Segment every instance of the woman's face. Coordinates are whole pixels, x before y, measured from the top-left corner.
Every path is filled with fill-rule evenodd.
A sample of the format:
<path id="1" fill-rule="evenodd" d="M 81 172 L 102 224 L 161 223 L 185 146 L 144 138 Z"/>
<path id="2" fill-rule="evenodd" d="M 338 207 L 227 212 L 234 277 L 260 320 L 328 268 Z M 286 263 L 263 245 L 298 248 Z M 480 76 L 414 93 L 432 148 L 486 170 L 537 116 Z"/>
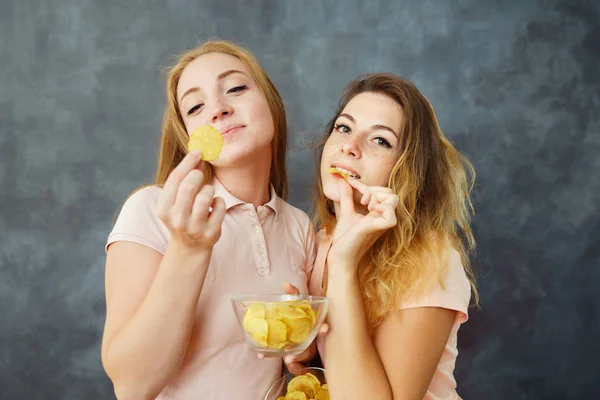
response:
<path id="1" fill-rule="evenodd" d="M 271 157 L 271 143 L 274 133 L 274 126 L 267 100 L 242 61 L 236 57 L 220 53 L 208 53 L 197 58 L 185 68 L 180 78 L 177 89 L 178 106 L 189 136 L 199 126 L 209 124 L 219 130 L 223 135 L 225 143 L 222 151 L 218 158 L 210 163 L 216 166 L 231 166 L 248 162 L 254 157 Z"/>
<path id="2" fill-rule="evenodd" d="M 368 186 L 388 186 L 390 175 L 401 153 L 401 144 L 400 135 L 402 124 L 403 112 L 399 104 L 389 97 L 383 94 L 370 92 L 365 92 L 355 96 L 346 106 L 335 122 L 334 128 L 324 146 L 321 162 L 320 171 L 324 194 L 330 200 L 339 201 L 337 180 L 342 178 L 337 174 L 329 173 L 330 168 L 340 169 L 344 172 L 349 173 Z M 355 192 L 355 200 L 360 199 L 360 195 Z"/>

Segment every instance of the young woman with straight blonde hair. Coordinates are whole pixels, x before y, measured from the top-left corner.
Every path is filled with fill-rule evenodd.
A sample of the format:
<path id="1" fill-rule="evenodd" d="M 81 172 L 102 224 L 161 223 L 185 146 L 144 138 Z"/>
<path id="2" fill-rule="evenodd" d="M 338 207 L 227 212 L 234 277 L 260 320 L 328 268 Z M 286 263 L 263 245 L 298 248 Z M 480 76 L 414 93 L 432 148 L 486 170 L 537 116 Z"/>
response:
<path id="1" fill-rule="evenodd" d="M 287 128 L 283 102 L 277 90 L 254 56 L 244 48 L 226 41 L 209 41 L 181 55 L 169 72 L 166 84 L 166 102 L 156 183 L 139 189 L 128 197 L 107 240 L 106 283 L 107 314 L 102 346 L 102 362 L 119 399 L 260 399 L 282 371 L 281 358 L 260 360 L 245 342 L 230 302 L 231 294 L 278 293 L 286 280 L 307 292 L 307 280 L 314 261 L 314 231 L 307 215 L 285 202 L 288 190 L 285 164 Z M 198 151 L 187 153 L 186 146 L 190 135 L 198 126 L 210 124 L 224 135 L 224 147 L 218 158 L 210 162 L 203 161 Z"/>

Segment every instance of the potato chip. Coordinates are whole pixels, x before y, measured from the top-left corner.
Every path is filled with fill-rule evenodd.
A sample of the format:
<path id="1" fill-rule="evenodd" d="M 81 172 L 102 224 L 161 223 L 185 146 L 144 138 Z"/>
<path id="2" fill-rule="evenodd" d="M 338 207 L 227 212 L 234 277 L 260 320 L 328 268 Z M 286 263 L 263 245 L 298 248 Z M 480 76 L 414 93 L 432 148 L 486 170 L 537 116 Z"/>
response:
<path id="1" fill-rule="evenodd" d="M 304 392 L 300 391 L 295 391 L 291 392 L 288 392 L 285 397 L 284 400 L 307 400 L 309 399 Z"/>
<path id="2" fill-rule="evenodd" d="M 309 372 L 304 375 L 308 377 L 315 383 L 316 388 L 317 387 L 321 387 L 321 385 L 320 381 L 316 376 Z"/>
<path id="3" fill-rule="evenodd" d="M 293 392 L 299 391 L 305 393 L 308 398 L 313 398 L 315 394 L 319 391 L 320 387 L 320 383 L 318 379 L 314 380 L 313 381 L 314 375 L 310 376 L 306 375 L 300 375 L 293 378 L 288 384 L 287 389 L 288 393 Z"/>
<path id="4" fill-rule="evenodd" d="M 242 321 L 242 327 L 254 340 L 258 344 L 262 347 L 272 349 L 281 350 L 287 347 L 292 347 L 305 342 L 310 334 L 316 323 L 316 315 L 309 302 L 305 300 L 300 301 L 289 301 L 281 302 L 271 306 L 265 306 L 265 304 L 254 303 L 247 308 Z M 265 325 L 267 328 L 265 332 Z"/>
<path id="5" fill-rule="evenodd" d="M 268 343 L 267 339 L 269 330 L 267 320 L 260 318 L 252 318 L 247 321 L 244 327 L 246 331 L 252 338 L 256 343 L 263 347 L 267 347 Z"/>
<path id="6" fill-rule="evenodd" d="M 296 307 L 303 310 L 310 319 L 311 321 L 311 325 L 315 326 L 314 325 L 316 321 L 316 317 L 315 313 L 313 309 L 308 301 L 304 300 L 305 301 L 300 301 L 296 302 Z"/>
<path id="7" fill-rule="evenodd" d="M 287 384 L 287 393 L 284 397 L 280 396 L 276 400 L 294 400 L 298 399 L 315 400 L 329 400 L 328 388 L 326 384 L 322 385 L 318 377 L 308 371 L 307 373 L 293 377 Z"/>
<path id="8" fill-rule="evenodd" d="M 287 336 L 287 328 L 285 324 L 279 320 L 275 319 L 266 319 L 268 326 L 268 330 L 267 343 L 269 347 L 276 348 L 280 346 L 286 342 Z"/>
<path id="9" fill-rule="evenodd" d="M 266 314 L 265 307 L 263 304 L 253 303 L 255 304 L 250 304 L 244 316 L 244 320 L 254 318 L 265 318 Z"/>
<path id="10" fill-rule="evenodd" d="M 308 318 L 301 319 L 286 320 L 286 325 L 289 326 L 290 334 L 288 338 L 289 341 L 296 344 L 299 344 L 305 341 L 309 334 L 313 326 Z"/>
<path id="11" fill-rule="evenodd" d="M 216 159 L 220 154 L 224 144 L 224 140 L 222 134 L 216 129 L 210 125 L 204 125 L 195 129 L 189 139 L 188 144 L 188 151 L 190 152 L 194 150 L 199 149 L 202 155 L 202 159 L 206 161 L 211 161 Z"/>
<path id="12" fill-rule="evenodd" d="M 330 400 L 328 389 L 327 390 L 326 385 L 323 385 L 317 393 L 315 394 L 314 399 L 315 400 Z"/>
<path id="13" fill-rule="evenodd" d="M 343 179 L 347 180 L 348 176 L 348 174 L 333 167 L 331 167 L 328 169 L 328 173 L 332 174 L 336 174 L 340 175 Z"/>
<path id="14" fill-rule="evenodd" d="M 306 312 L 302 309 L 295 306 L 291 304 L 290 305 L 276 304 L 269 310 L 268 317 L 272 318 L 283 319 L 292 319 L 303 318 L 307 317 Z"/>

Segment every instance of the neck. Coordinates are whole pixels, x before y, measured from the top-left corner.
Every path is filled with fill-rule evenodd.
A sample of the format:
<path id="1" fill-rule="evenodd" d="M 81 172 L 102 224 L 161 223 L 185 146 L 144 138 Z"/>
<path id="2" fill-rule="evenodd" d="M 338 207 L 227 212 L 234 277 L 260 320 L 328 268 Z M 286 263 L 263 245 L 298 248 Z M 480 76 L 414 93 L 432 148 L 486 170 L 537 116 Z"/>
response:
<path id="1" fill-rule="evenodd" d="M 266 157 L 255 157 L 252 162 L 240 165 L 215 168 L 215 174 L 217 178 L 226 189 L 235 197 L 247 203 L 253 204 L 255 208 L 263 205 L 269 202 L 270 198 L 270 180 L 271 156 Z"/>

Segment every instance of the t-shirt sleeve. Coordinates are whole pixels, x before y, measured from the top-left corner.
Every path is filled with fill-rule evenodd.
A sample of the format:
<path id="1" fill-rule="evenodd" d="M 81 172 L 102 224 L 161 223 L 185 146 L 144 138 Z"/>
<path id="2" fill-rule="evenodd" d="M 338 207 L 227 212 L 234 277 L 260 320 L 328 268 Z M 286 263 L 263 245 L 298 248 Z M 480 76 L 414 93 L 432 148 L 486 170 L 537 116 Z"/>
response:
<path id="1" fill-rule="evenodd" d="M 165 225 L 160 221 L 156 215 L 156 207 L 161 188 L 154 186 L 150 186 L 141 189 L 132 194 L 125 202 L 120 212 L 112 230 L 109 234 L 105 247 L 106 252 L 110 245 L 118 241 L 126 241 L 138 243 L 153 249 L 162 254 L 166 251 L 169 240 L 169 233 Z"/>
<path id="2" fill-rule="evenodd" d="M 457 311 L 456 322 L 462 324 L 468 320 L 468 311 L 471 295 L 471 287 L 463 267 L 459 253 L 455 249 L 451 249 L 448 259 L 449 265 L 446 273 L 442 280 L 443 286 L 438 281 L 428 290 L 421 296 L 401 301 L 399 305 L 399 309 L 407 309 L 425 307 L 439 307 Z"/>

